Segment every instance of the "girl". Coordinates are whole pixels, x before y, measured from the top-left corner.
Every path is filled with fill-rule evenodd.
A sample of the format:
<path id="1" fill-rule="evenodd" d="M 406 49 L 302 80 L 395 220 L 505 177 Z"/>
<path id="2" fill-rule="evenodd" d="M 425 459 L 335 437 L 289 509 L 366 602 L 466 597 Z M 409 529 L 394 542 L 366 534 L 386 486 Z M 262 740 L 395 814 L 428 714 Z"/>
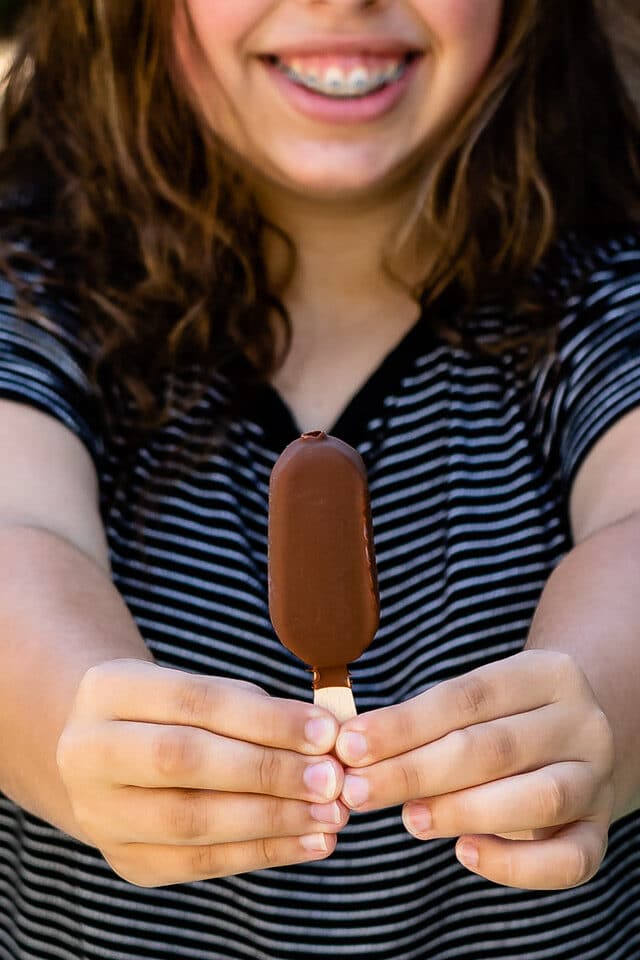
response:
<path id="1" fill-rule="evenodd" d="M 640 756 L 640 595 L 640 130 L 606 33 L 623 10 L 582 0 L 300 0 L 46 0 L 32 7 L 6 97 L 2 186 L 0 581 L 1 956 L 7 960 L 349 957 L 414 960 L 538 958 L 632 959 L 640 953 Z M 266 571 L 267 490 L 271 468 L 286 443 L 306 428 L 327 429 L 359 448 L 369 470 L 383 612 L 379 635 L 353 671 L 360 716 L 342 726 L 308 701 L 306 670 L 278 644 L 268 619 Z"/>

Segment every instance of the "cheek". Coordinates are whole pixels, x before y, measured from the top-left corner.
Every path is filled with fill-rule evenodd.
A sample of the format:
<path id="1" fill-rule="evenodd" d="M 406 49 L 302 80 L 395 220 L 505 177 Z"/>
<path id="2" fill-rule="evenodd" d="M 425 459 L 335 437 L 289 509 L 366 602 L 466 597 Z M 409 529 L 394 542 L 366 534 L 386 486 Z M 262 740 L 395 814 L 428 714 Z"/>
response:
<path id="1" fill-rule="evenodd" d="M 241 55 L 243 44 L 258 20 L 265 6 L 266 0 L 184 0 L 184 6 L 191 22 L 193 31 L 203 52 L 210 65 L 215 68 L 220 63 Z"/>
<path id="2" fill-rule="evenodd" d="M 503 0 L 421 0 L 421 12 L 430 34 L 435 56 L 436 83 L 439 93 L 450 105 L 458 108 L 473 91 L 488 68 L 497 44 L 502 18 Z"/>
<path id="3" fill-rule="evenodd" d="M 470 62 L 488 61 L 496 44 L 502 18 L 503 0 L 420 0 L 419 7 L 423 18 L 432 35 L 433 42 L 444 54 L 458 52 L 469 58 Z"/>
<path id="4" fill-rule="evenodd" d="M 264 0 L 177 0 L 174 18 L 174 40 L 177 57 L 184 77 L 193 95 L 210 123 L 220 120 L 220 105 L 224 97 L 224 89 L 233 82 L 243 43 L 259 14 L 258 7 L 264 6 Z M 215 103 L 217 117 L 212 116 Z"/>
<path id="5" fill-rule="evenodd" d="M 257 5 L 253 0 L 198 0 L 184 0 L 184 5 L 192 22 L 196 35 L 205 49 L 209 49 L 218 44 L 225 45 L 241 38 L 255 17 L 251 9 Z"/>
<path id="6" fill-rule="evenodd" d="M 426 23 L 432 25 L 434 31 L 453 36 L 488 30 L 494 31 L 496 22 L 501 18 L 503 0 L 419 0 L 418 5 Z"/>

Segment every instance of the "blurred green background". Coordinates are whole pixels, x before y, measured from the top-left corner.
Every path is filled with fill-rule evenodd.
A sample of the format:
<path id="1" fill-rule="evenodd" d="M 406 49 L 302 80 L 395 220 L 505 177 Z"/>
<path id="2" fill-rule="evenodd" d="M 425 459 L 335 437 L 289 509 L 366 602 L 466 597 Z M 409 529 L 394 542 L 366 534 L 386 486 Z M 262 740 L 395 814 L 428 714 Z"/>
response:
<path id="1" fill-rule="evenodd" d="M 11 32 L 18 14 L 24 4 L 24 0 L 0 0 L 0 35 L 6 35 Z"/>

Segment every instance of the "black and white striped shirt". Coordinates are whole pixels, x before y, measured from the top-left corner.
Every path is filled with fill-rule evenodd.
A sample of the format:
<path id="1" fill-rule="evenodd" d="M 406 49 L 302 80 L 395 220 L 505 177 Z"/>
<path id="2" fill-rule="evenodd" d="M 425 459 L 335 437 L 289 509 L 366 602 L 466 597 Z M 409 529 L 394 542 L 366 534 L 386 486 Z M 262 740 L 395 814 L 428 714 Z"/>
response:
<path id="1" fill-rule="evenodd" d="M 438 682 L 521 649 L 544 582 L 571 545 L 566 510 L 567 490 L 589 448 L 615 421 L 640 403 L 640 237 L 632 228 L 597 242 L 566 238 L 544 283 L 551 284 L 563 309 L 558 354 L 524 378 L 510 356 L 467 352 L 435 338 L 425 316 L 357 393 L 331 432 L 357 447 L 368 467 L 382 604 L 380 633 L 352 671 L 360 711 L 397 703 Z M 328 861 L 161 889 L 138 889 L 115 876 L 97 851 L 76 842 L 0 797 L 0 959 L 5 960 L 290 960 L 313 957 L 377 960 L 570 960 L 636 960 L 640 955 L 640 815 L 615 823 L 605 864 L 590 884 L 563 892 L 531 892 L 499 887 L 465 871 L 455 859 L 452 840 L 419 843 L 403 830 L 398 808 L 353 816 Z M 217 448 L 209 441 L 227 401 L 223 386 L 215 380 L 196 404 L 147 437 L 121 472 L 122 437 L 102 432 L 74 339 L 75 315 L 58 305 L 48 311 L 57 335 L 18 319 L 10 287 L 0 285 L 0 396 L 31 404 L 59 418 L 85 441 L 98 467 L 115 579 L 158 663 L 257 682 L 274 695 L 309 699 L 309 675 L 275 638 L 267 608 L 267 496 L 270 471 L 283 448 L 299 431 L 277 393 L 267 386 L 233 419 Z M 490 340 L 510 322 L 497 306 L 481 310 L 476 322 Z"/>

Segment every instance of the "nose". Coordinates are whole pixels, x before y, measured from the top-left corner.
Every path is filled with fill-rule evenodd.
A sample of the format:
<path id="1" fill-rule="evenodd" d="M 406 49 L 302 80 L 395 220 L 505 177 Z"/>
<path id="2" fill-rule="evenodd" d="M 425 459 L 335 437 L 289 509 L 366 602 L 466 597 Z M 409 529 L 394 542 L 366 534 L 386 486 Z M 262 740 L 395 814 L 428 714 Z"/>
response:
<path id="1" fill-rule="evenodd" d="M 340 8 L 347 10 L 357 10 L 377 6 L 387 6 L 390 0 L 301 0 L 305 5 L 314 6 L 318 6 Z"/>
<path id="2" fill-rule="evenodd" d="M 397 0 L 294 0 L 303 7 L 315 9 L 318 14 L 323 14 L 331 19 L 331 16 L 340 17 L 340 22 L 344 25 L 343 17 L 367 13 L 373 14 L 389 8 Z"/>

